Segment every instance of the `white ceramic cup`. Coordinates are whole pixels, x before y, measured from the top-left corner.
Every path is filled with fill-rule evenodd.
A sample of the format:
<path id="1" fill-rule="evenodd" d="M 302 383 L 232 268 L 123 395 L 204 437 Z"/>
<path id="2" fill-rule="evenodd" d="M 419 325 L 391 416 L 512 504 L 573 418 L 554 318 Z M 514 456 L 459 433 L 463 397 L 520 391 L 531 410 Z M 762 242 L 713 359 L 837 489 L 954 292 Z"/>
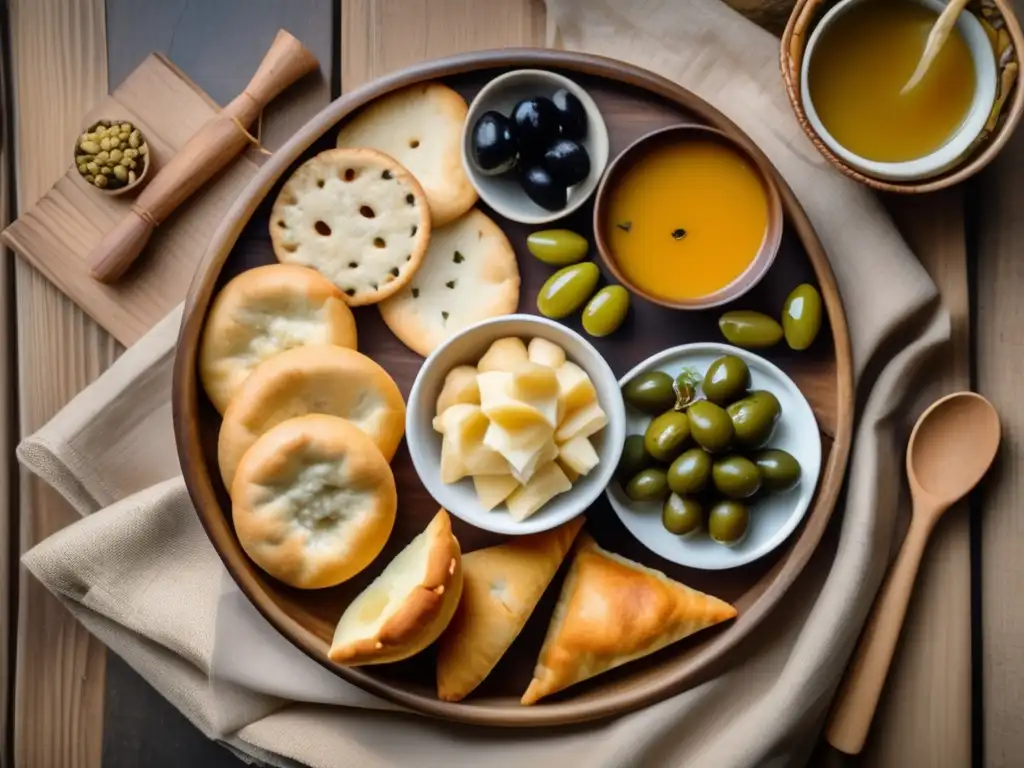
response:
<path id="1" fill-rule="evenodd" d="M 538 316 L 517 314 L 484 321 L 461 331 L 435 350 L 421 366 L 408 399 L 406 418 L 406 440 L 415 469 L 430 495 L 453 515 L 481 529 L 503 534 L 522 535 L 553 529 L 586 511 L 603 492 L 611 480 L 620 458 L 625 438 L 625 409 L 616 376 L 599 352 L 579 334 L 556 322 Z M 448 485 L 441 480 L 440 459 L 442 436 L 432 428 L 437 399 L 449 370 L 459 365 L 475 365 L 495 340 L 512 336 L 525 340 L 540 337 L 562 346 L 568 360 L 577 364 L 587 373 L 595 388 L 598 400 L 608 419 L 608 425 L 591 438 L 600 462 L 588 475 L 578 479 L 570 490 L 553 498 L 532 516 L 522 521 L 514 520 L 504 506 L 487 512 L 479 502 L 471 477 Z"/>
<path id="2" fill-rule="evenodd" d="M 995 58 L 988 36 L 975 16 L 968 11 L 962 12 L 957 20 L 957 28 L 967 45 L 974 65 L 975 76 L 974 97 L 969 112 L 958 129 L 947 142 L 930 154 L 913 160 L 900 162 L 880 162 L 863 158 L 842 146 L 826 129 L 815 110 L 809 87 L 809 70 L 816 46 L 826 28 L 856 5 L 870 0 L 841 0 L 824 15 L 809 39 L 803 60 L 801 74 L 801 100 L 807 119 L 824 144 L 838 157 L 852 167 L 871 177 L 894 181 L 910 181 L 933 177 L 956 165 L 971 147 L 984 128 L 995 100 L 998 77 Z M 912 0 L 940 14 L 946 4 L 942 0 Z"/>

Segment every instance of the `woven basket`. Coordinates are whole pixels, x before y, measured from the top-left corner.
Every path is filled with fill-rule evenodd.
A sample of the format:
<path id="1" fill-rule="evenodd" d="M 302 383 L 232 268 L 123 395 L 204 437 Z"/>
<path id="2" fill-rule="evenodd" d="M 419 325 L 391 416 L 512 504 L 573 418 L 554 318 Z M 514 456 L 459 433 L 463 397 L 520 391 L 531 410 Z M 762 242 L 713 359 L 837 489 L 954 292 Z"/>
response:
<path id="1" fill-rule="evenodd" d="M 801 69 L 807 42 L 818 20 L 837 0 L 797 0 L 781 40 L 781 68 L 789 99 L 803 129 L 823 156 L 847 176 L 878 190 L 908 194 L 931 192 L 962 182 L 984 168 L 1001 150 L 1017 126 L 1024 111 L 1024 80 L 1019 75 L 1019 52 L 1024 50 L 1024 34 L 1012 7 L 1012 0 L 974 0 L 968 7 L 986 26 L 997 56 L 999 79 L 996 101 L 988 123 L 971 150 L 966 153 L 958 165 L 935 177 L 905 182 L 896 182 L 870 177 L 851 167 L 831 152 L 808 121 L 801 100 Z"/>

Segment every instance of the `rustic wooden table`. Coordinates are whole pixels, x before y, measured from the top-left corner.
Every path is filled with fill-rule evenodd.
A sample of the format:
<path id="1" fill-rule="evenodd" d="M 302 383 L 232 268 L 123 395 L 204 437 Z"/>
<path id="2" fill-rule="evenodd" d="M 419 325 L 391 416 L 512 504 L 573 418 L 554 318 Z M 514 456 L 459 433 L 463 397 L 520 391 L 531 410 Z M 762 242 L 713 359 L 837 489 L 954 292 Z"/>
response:
<path id="1" fill-rule="evenodd" d="M 822 745 L 815 757 L 826 763 L 883 766 L 1014 766 L 1024 751 L 1024 672 L 1019 652 L 1024 607 L 1016 597 L 1024 583 L 1024 560 L 1015 556 L 1024 523 L 1013 515 L 1024 489 L 1018 436 L 1024 413 L 1015 400 L 1014 383 L 1024 372 L 1024 360 L 1015 331 L 1024 327 L 1024 308 L 1016 297 L 1024 287 L 1024 263 L 1014 251 L 1015 238 L 1024 234 L 1024 218 L 1012 212 L 1023 187 L 1024 133 L 985 174 L 964 187 L 924 198 L 886 200 L 895 219 L 939 286 L 954 323 L 954 339 L 935 375 L 947 390 L 972 386 L 993 399 L 1005 419 L 1006 447 L 998 470 L 965 511 L 945 517 L 928 554 L 896 661 L 865 755 L 848 762 Z M 322 101 L 397 67 L 461 50 L 545 43 L 545 15 L 542 0 L 292 0 L 9 0 L 0 4 L 0 28 L 7 53 L 0 63 L 7 103 L 1 103 L 0 218 L 37 200 L 65 169 L 65 150 L 78 129 L 78 119 L 152 50 L 162 51 L 221 103 L 241 89 L 276 28 L 286 26 L 313 49 L 331 74 Z M 4 727 L 0 763 L 19 767 L 233 765 L 239 761 L 207 740 L 117 657 L 109 656 L 17 562 L 18 554 L 76 518 L 70 507 L 43 485 L 12 467 L 11 451 L 18 436 L 32 432 L 114 361 L 122 349 L 28 264 L 6 257 L 0 270 L 0 356 L 10 364 L 0 386 L 0 510 L 0 722 Z M 736 5 L 753 6 L 752 0 L 732 0 Z"/>

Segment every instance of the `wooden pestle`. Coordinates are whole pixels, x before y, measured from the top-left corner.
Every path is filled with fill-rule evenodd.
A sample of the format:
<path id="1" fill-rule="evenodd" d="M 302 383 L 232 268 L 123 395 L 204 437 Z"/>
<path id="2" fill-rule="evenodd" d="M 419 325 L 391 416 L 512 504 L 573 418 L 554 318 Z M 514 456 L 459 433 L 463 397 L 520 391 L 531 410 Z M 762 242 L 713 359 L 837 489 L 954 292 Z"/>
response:
<path id="1" fill-rule="evenodd" d="M 88 256 L 91 277 L 101 282 L 110 283 L 118 279 L 139 256 L 157 226 L 191 195 L 246 148 L 252 141 L 246 131 L 269 102 L 297 80 L 319 67 L 319 61 L 293 36 L 283 29 L 279 31 L 247 88 L 201 128 L 172 160 L 163 167 L 143 190 L 126 216 L 101 241 Z"/>

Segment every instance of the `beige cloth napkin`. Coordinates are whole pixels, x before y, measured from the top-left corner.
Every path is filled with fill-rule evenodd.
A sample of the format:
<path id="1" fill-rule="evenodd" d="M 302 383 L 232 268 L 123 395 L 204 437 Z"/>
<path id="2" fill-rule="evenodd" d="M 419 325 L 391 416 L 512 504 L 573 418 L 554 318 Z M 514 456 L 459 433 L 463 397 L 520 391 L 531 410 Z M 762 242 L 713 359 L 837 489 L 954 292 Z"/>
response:
<path id="1" fill-rule="evenodd" d="M 248 759 L 280 766 L 467 766 L 576 765 L 599 766 L 740 766 L 801 764 L 809 754 L 840 675 L 885 568 L 903 495 L 896 470 L 910 414 L 918 410 L 924 395 L 916 373 L 929 352 L 948 338 L 948 318 L 937 302 L 934 287 L 872 195 L 830 170 L 804 137 L 788 107 L 778 73 L 777 40 L 714 0 L 637 0 L 615 3 L 592 0 L 547 0 L 563 46 L 613 56 L 652 69 L 704 96 L 742 126 L 774 161 L 806 207 L 830 255 L 842 292 L 852 334 L 861 408 L 841 527 L 820 550 L 770 621 L 733 654 L 731 672 L 645 710 L 605 723 L 532 731 L 470 728 L 399 713 L 286 701 L 209 677 L 223 569 L 197 520 L 179 475 L 170 420 L 170 375 L 180 310 L 168 317 L 48 424 L 19 447 L 20 461 L 60 491 L 85 517 L 26 553 L 23 563 L 90 629 L 206 733 Z"/>

